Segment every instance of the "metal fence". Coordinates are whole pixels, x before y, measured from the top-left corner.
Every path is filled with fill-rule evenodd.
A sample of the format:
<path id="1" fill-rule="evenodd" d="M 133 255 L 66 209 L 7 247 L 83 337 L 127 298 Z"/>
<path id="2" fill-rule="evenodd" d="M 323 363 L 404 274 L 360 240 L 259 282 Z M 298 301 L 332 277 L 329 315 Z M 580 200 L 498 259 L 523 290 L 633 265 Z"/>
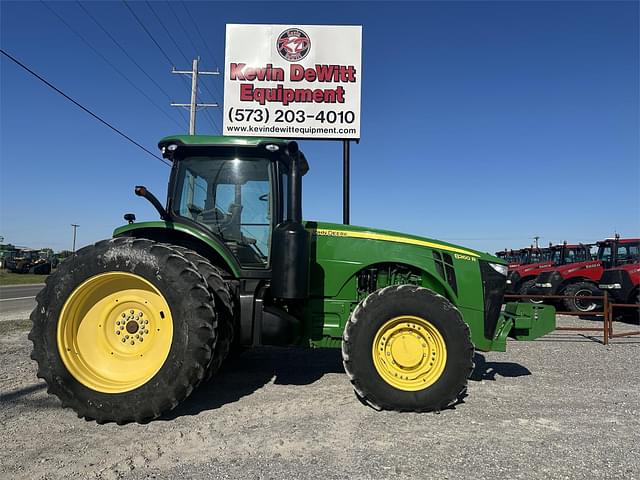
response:
<path id="1" fill-rule="evenodd" d="M 591 316 L 602 317 L 602 327 L 578 327 L 556 326 L 556 330 L 573 331 L 583 331 L 602 332 L 604 345 L 608 345 L 610 339 L 630 336 L 635 335 L 640 335 L 640 328 L 637 330 L 614 333 L 613 323 L 614 315 L 614 308 L 631 308 L 640 309 L 640 305 L 634 304 L 628 304 L 612 303 L 607 292 L 600 296 L 580 296 L 580 299 L 590 299 L 596 301 L 601 301 L 602 311 L 575 312 L 567 311 L 556 311 L 556 314 L 575 316 Z M 533 300 L 541 300 L 543 304 L 545 300 L 560 300 L 573 298 L 573 296 L 561 295 L 530 295 L 508 294 L 504 296 L 505 300 L 510 299 Z"/>

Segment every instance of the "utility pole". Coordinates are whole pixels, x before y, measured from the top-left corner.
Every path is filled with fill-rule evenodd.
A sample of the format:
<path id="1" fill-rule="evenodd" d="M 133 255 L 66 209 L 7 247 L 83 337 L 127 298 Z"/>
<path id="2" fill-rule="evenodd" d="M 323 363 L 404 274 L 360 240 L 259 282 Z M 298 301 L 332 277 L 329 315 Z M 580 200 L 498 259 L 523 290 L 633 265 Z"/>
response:
<path id="1" fill-rule="evenodd" d="M 189 104 L 181 103 L 171 103 L 171 106 L 178 107 L 185 107 L 190 109 L 189 135 L 195 135 L 196 129 L 196 112 L 198 108 L 219 107 L 218 103 L 197 103 L 198 79 L 198 75 L 219 75 L 220 71 L 213 71 L 211 72 L 198 70 L 199 57 L 193 60 L 191 71 L 183 71 L 173 68 L 172 73 L 175 74 L 191 75 L 191 99 Z"/>
<path id="2" fill-rule="evenodd" d="M 348 225 L 350 224 L 350 140 L 343 140 L 343 224 Z"/>
<path id="3" fill-rule="evenodd" d="M 79 226 L 80 225 L 75 224 L 71 224 L 71 225 L 73 228 L 73 245 L 72 250 L 73 254 L 75 254 L 76 246 L 76 231 Z"/>
<path id="4" fill-rule="evenodd" d="M 535 248 L 537 249 L 539 248 L 538 241 L 540 238 L 540 236 L 534 236 L 533 238 L 535 241 Z"/>

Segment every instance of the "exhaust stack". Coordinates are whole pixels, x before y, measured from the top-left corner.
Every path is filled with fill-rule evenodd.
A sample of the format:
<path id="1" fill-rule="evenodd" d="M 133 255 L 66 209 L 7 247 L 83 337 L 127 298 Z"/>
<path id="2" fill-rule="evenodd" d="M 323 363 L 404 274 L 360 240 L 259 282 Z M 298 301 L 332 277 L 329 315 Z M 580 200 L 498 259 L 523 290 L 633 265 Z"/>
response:
<path id="1" fill-rule="evenodd" d="M 309 282 L 309 235 L 302 223 L 302 176 L 297 143 L 292 141 L 289 145 L 289 158 L 290 156 L 288 183 L 288 217 L 285 221 L 274 228 L 272 240 L 272 274 L 271 291 L 274 298 L 291 299 L 303 299 L 308 296 Z"/>

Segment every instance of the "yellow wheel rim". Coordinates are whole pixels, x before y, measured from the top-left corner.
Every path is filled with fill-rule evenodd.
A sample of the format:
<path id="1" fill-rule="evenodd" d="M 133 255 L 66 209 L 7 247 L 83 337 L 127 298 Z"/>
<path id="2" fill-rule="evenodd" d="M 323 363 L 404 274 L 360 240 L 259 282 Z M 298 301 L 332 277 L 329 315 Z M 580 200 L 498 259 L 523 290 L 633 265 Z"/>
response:
<path id="1" fill-rule="evenodd" d="M 172 316 L 167 302 L 156 287 L 140 276 L 125 272 L 108 272 L 91 277 L 75 289 L 66 301 L 59 316 L 57 332 L 58 350 L 64 364 L 71 375 L 83 385 L 95 391 L 106 393 L 121 393 L 133 390 L 148 382 L 160 369 L 167 358 L 172 344 L 173 330 Z"/>
<path id="2" fill-rule="evenodd" d="M 388 321 L 380 327 L 374 339 L 372 351 L 374 366 L 383 380 L 395 388 L 406 391 L 416 391 L 424 389 L 434 384 L 441 376 L 445 368 L 447 357 L 447 350 L 443 336 L 436 327 L 425 319 L 414 316 L 399 316 Z"/>

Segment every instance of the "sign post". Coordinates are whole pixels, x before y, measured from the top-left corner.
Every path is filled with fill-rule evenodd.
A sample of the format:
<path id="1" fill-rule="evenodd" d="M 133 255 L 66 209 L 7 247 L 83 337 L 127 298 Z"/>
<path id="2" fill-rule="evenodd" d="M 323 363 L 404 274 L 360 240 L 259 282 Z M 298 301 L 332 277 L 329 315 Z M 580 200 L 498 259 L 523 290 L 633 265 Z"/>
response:
<path id="1" fill-rule="evenodd" d="M 226 30 L 223 130 L 224 135 L 254 136 L 268 136 L 307 139 L 341 140 L 343 144 L 343 223 L 349 224 L 349 168 L 350 140 L 360 139 L 361 63 L 362 26 L 276 25 L 254 25 L 228 24 Z"/>

